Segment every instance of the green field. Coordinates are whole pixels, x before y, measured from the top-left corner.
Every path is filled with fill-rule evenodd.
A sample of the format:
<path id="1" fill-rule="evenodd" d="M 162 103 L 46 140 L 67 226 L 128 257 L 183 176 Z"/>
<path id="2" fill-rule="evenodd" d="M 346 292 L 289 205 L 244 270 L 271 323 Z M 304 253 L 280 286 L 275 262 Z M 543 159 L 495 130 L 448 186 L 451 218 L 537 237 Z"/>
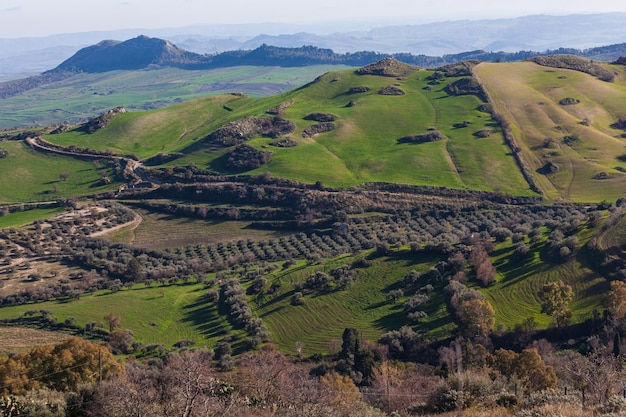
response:
<path id="1" fill-rule="evenodd" d="M 346 327 L 358 328 L 360 333 L 369 340 L 376 340 L 385 332 L 398 329 L 403 325 L 411 325 L 402 308 L 403 298 L 395 303 L 386 299 L 387 292 L 397 286 L 398 282 L 413 269 L 419 272 L 424 272 L 434 264 L 433 259 L 423 256 L 416 256 L 406 252 L 397 256 L 373 258 L 373 266 L 358 271 L 356 281 L 345 290 L 326 294 L 314 293 L 304 296 L 305 304 L 300 306 L 291 306 L 291 297 L 295 291 L 292 284 L 303 280 L 317 268 L 309 268 L 286 276 L 281 279 L 281 289 L 277 294 L 254 301 L 258 313 L 272 333 L 273 340 L 284 352 L 295 353 L 296 342 L 304 345 L 304 352 L 309 354 L 332 351 L 332 342 L 340 339 L 343 331 Z M 443 335 L 453 325 L 444 307 L 434 302 L 430 305 L 428 319 L 416 327 L 431 331 L 432 335 Z M 322 269 L 327 272 L 333 267 L 351 263 L 354 259 L 348 255 L 333 261 Z"/>
<path id="2" fill-rule="evenodd" d="M 575 257 L 562 263 L 557 262 L 546 259 L 542 242 L 532 247 L 531 255 L 528 259 L 517 261 L 512 258 L 513 246 L 509 243 L 499 246 L 492 256 L 493 263 L 499 273 L 496 283 L 483 291 L 495 308 L 497 324 L 503 324 L 510 330 L 531 317 L 540 327 L 546 327 L 553 324 L 553 319 L 549 316 L 541 313 L 541 307 L 538 292 L 545 283 L 560 280 L 571 286 L 576 296 L 569 306 L 573 314 L 572 322 L 579 322 L 590 318 L 594 309 L 602 310 L 603 295 L 609 288 L 608 281 L 596 271 L 590 268 L 587 256 L 587 250 L 583 247 Z M 590 238 L 590 232 L 581 232 L 581 240 Z"/>
<path id="3" fill-rule="evenodd" d="M 12 213 L 0 217 L 0 229 L 11 227 L 20 227 L 31 223 L 37 220 L 44 219 L 56 216 L 66 209 L 62 207 L 55 207 L 53 208 L 35 209 Z"/>
<path id="4" fill-rule="evenodd" d="M 0 129 L 27 126 L 43 126 L 66 121 L 75 122 L 96 116 L 113 107 L 124 106 L 129 110 L 143 110 L 171 105 L 184 100 L 237 91 L 256 97 L 278 94 L 303 85 L 323 73 L 343 66 L 320 65 L 290 68 L 272 67 L 238 67 L 199 71 L 180 70 L 172 68 L 144 71 L 117 71 L 95 74 L 82 73 L 65 80 L 28 91 L 20 95 L 3 100 L 2 114 L 0 116 Z"/>
<path id="5" fill-rule="evenodd" d="M 199 346 L 211 346 L 232 329 L 224 316 L 218 314 L 216 306 L 203 300 L 204 289 L 202 285 L 192 284 L 161 287 L 145 288 L 141 284 L 130 290 L 123 290 L 113 294 L 107 291 L 85 296 L 78 300 L 40 303 L 0 309 L 0 318 L 15 318 L 30 309 L 49 309 L 57 320 L 62 321 L 69 317 L 75 317 L 77 325 L 83 326 L 87 323 L 104 323 L 103 316 L 112 312 L 121 317 L 122 328 L 131 330 L 138 341 L 147 344 L 163 344 L 168 347 L 181 340 L 195 340 Z"/>
<path id="6" fill-rule="evenodd" d="M 93 194 L 116 189 L 120 184 L 114 181 L 107 185 L 100 185 L 100 172 L 105 169 L 110 179 L 115 179 L 112 170 L 100 165 L 95 166 L 93 162 L 83 161 L 63 156 L 47 155 L 31 149 L 24 142 L 1 142 L 0 147 L 8 151 L 8 156 L 0 160 L 0 170 L 3 174 L 0 178 L 0 203 L 11 203 L 35 201 L 52 201 L 73 196 Z M 61 173 L 67 173 L 68 175 L 65 181 L 60 178 Z"/>
<path id="7" fill-rule="evenodd" d="M 478 110 L 482 101 L 475 95 L 449 96 L 444 87 L 459 78 L 448 78 L 438 85 L 429 81 L 434 71 L 421 70 L 401 79 L 357 74 L 351 69 L 327 73 L 308 85 L 276 96 L 256 97 L 229 94 L 198 97 L 163 109 L 119 114 L 107 127 L 89 135 L 76 129 L 57 135 L 45 135 L 45 139 L 63 146 L 78 146 L 148 159 L 160 153 L 182 153 L 182 157 L 160 167 L 189 165 L 230 175 L 223 162 L 229 149 L 207 146 L 202 139 L 228 122 L 267 115 L 268 110 L 289 100 L 294 103 L 281 114 L 298 127 L 289 137 L 299 144 L 291 148 L 275 148 L 268 137 L 253 137 L 248 143 L 258 149 L 274 152 L 270 163 L 244 174 L 270 173 L 276 177 L 345 188 L 371 181 L 497 192 L 521 196 L 533 196 L 506 144 L 502 131 L 489 114 Z M 626 114 L 624 69 L 614 67 L 620 75 L 614 83 L 604 83 L 586 74 L 525 63 L 479 65 L 476 70 L 496 109 L 509 121 L 522 155 L 548 201 L 584 202 L 615 201 L 626 189 L 626 162 L 617 159 L 626 151 L 625 131 L 610 126 Z M 386 299 L 389 291 L 396 288 L 411 269 L 424 272 L 442 259 L 408 250 L 406 241 L 382 257 L 367 251 L 328 260 L 299 261 L 286 272 L 279 269 L 267 274 L 267 286 L 278 284 L 275 293 L 248 297 L 248 303 L 272 333 L 272 340 L 283 352 L 296 353 L 296 344 L 303 345 L 305 354 L 332 352 L 345 327 L 355 327 L 368 340 L 407 324 L 431 339 L 441 339 L 454 335 L 456 324 L 442 292 L 442 282 L 432 282 L 435 290 L 426 306 L 428 317 L 416 324 L 408 320 L 402 306 L 414 289 L 394 303 Z M 225 315 L 203 297 L 208 288 L 196 283 L 144 288 L 143 283 L 116 293 L 103 291 L 77 299 L 0 308 L 0 318 L 14 318 L 28 309 L 50 309 L 59 322 L 74 316 L 79 325 L 101 321 L 109 311 L 121 315 L 123 327 L 132 330 L 137 340 L 146 344 L 161 343 L 169 347 L 178 341 L 190 339 L 208 347 L 230 335 L 240 341 L 249 335 L 232 327 Z M 624 247 L 625 219 L 601 235 L 598 227 L 580 226 L 576 234 L 581 242 L 575 255 L 560 263 L 550 258 L 545 247 L 548 232 L 532 245 L 530 257 L 515 262 L 511 240 L 499 244 L 490 257 L 498 273 L 495 284 L 481 290 L 495 308 L 497 324 L 511 329 L 531 317 L 543 329 L 554 321 L 541 312 L 538 290 L 548 281 L 562 280 L 573 287 L 576 295 L 571 305 L 574 323 L 582 322 L 601 306 L 609 283 L 585 246 L 592 238 L 617 252 Z M 18 141 L 0 143 L 10 153 L 0 161 L 0 203 L 54 200 L 115 190 L 121 183 L 98 186 L 102 168 L 113 179 L 112 169 L 86 161 L 36 152 Z M 297 233 L 291 230 L 252 228 L 249 221 L 202 220 L 135 209 L 140 219 L 104 235 L 110 241 L 152 249 L 169 249 L 172 254 L 184 254 L 186 245 L 206 245 L 248 240 L 261 241 Z M 291 305 L 294 286 L 315 271 L 329 272 L 334 266 L 351 263 L 360 256 L 367 256 L 373 265 L 357 269 L 356 281 L 344 291 L 305 293 L 303 306 Z M 237 67 L 229 73 L 196 74 L 201 77 L 229 77 L 228 91 L 239 82 L 257 85 L 290 82 L 294 73 Z M 336 130 L 305 139 L 302 132 L 314 123 L 303 118 L 313 112 L 336 114 Z M 15 227 L 56 214 L 56 209 L 42 209 L 0 217 L 0 227 Z M 163 70 L 161 89 L 180 88 L 180 93 L 202 90 L 202 81 L 177 80 L 175 70 Z M 421 144 L 399 143 L 400 138 L 433 130 L 443 133 L 444 139 Z M 379 89 L 393 85 L 404 90 L 404 96 L 379 95 Z M 95 97 L 108 88 L 104 78 L 87 90 Z M 118 73 L 120 85 L 143 75 Z M 549 160 L 559 167 L 554 173 L 539 173 Z M 226 273 L 229 278 L 249 267 L 242 262 Z M 565 96 L 581 100 L 576 106 L 558 104 Z M 451 204 L 450 211 L 457 210 L 456 202 L 442 197 L 436 204 Z M 468 266 L 468 287 L 479 288 Z M 367 86 L 369 91 L 348 95 L 354 86 Z M 490 128 L 492 135 L 480 139 L 473 133 Z M 375 211 L 356 214 L 356 209 L 348 213 L 357 217 L 376 216 Z M 165 204 L 193 204 L 193 201 L 161 200 Z M 432 237 L 439 236 L 439 225 L 431 225 Z M 477 220 L 473 230 L 489 230 Z M 146 205 L 130 196 L 128 204 Z M 331 233 L 326 224 L 315 233 Z M 395 207 L 379 209 L 391 216 Z M 471 196 L 464 203 L 473 211 Z M 330 218 L 330 209 L 317 220 Z M 115 90 L 114 95 L 137 94 Z M 565 135 L 577 138 L 566 143 Z"/>

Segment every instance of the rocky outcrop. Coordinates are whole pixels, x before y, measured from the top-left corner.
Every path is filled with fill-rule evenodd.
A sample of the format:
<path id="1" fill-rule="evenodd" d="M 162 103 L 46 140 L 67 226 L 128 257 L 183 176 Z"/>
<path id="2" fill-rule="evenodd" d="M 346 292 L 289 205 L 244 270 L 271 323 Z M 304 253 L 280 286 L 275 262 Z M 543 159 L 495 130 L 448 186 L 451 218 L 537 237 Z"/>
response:
<path id="1" fill-rule="evenodd" d="M 315 124 L 308 127 L 304 130 L 302 136 L 306 138 L 310 138 L 319 134 L 330 132 L 336 128 L 334 123 L 321 123 L 319 124 Z"/>
<path id="2" fill-rule="evenodd" d="M 407 93 L 403 90 L 395 86 L 390 85 L 385 87 L 381 88 L 378 93 L 381 95 L 394 96 L 398 96 L 406 94 Z"/>
<path id="3" fill-rule="evenodd" d="M 419 70 L 419 67 L 407 64 L 399 61 L 393 58 L 384 58 L 384 59 L 356 70 L 357 75 L 373 75 L 389 77 L 406 77 Z"/>
<path id="4" fill-rule="evenodd" d="M 269 145 L 281 148 L 289 148 L 294 147 L 298 145 L 298 143 L 292 139 L 287 137 L 270 142 L 270 144 Z"/>
<path id="5" fill-rule="evenodd" d="M 326 113 L 311 113 L 302 118 L 305 120 L 320 122 L 331 122 L 336 121 L 338 117 L 332 114 Z"/>
<path id="6" fill-rule="evenodd" d="M 268 111 L 267 112 L 268 114 L 280 116 L 284 113 L 283 112 L 292 106 L 294 102 L 292 99 L 291 99 L 277 105 Z"/>
<path id="7" fill-rule="evenodd" d="M 483 88 L 477 80 L 469 77 L 465 77 L 458 80 L 449 84 L 445 87 L 445 91 L 449 94 L 458 96 L 463 95 L 475 95 L 479 97 L 482 101 L 486 102 L 488 101 L 487 96 Z"/>
<path id="8" fill-rule="evenodd" d="M 128 112 L 125 108 L 120 106 L 112 109 L 97 117 L 91 119 L 87 122 L 82 125 L 80 129 L 85 132 L 91 134 L 106 127 L 117 115 L 122 114 Z"/>
<path id="9" fill-rule="evenodd" d="M 270 160 L 273 154 L 272 152 L 267 152 L 261 151 L 247 144 L 241 144 L 230 151 L 227 159 L 226 166 L 230 169 L 236 171 L 245 171 L 255 169 L 267 164 Z"/>
<path id="10" fill-rule="evenodd" d="M 555 173 L 559 171 L 559 167 L 555 164 L 552 162 L 548 162 L 542 167 L 537 171 L 540 173 L 546 175 Z"/>
<path id="11" fill-rule="evenodd" d="M 226 147 L 238 145 L 257 136 L 265 136 L 275 138 L 292 133 L 296 130 L 296 125 L 291 121 L 283 119 L 279 117 L 245 117 L 245 118 L 228 123 L 210 134 L 203 140 L 207 144 Z"/>
<path id="12" fill-rule="evenodd" d="M 366 86 L 353 86 L 348 90 L 347 94 L 357 94 L 366 92 L 370 91 L 370 88 Z"/>

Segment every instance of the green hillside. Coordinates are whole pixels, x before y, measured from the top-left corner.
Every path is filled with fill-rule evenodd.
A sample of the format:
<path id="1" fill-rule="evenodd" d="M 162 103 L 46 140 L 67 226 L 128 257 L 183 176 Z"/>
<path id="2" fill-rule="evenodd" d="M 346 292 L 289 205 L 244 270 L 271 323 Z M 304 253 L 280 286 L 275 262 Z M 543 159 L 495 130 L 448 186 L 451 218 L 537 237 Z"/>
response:
<path id="1" fill-rule="evenodd" d="M 456 336 L 461 325 L 448 286 L 452 281 L 492 303 L 497 327 L 511 329 L 531 319 L 542 329 L 550 327 L 554 319 L 542 313 L 538 290 L 546 283 L 559 280 L 573 287 L 572 324 L 582 323 L 602 307 L 610 281 L 622 272 L 624 240 L 623 195 L 626 185 L 626 111 L 623 67 L 607 66 L 618 75 L 611 84 L 580 72 L 523 63 L 476 65 L 474 80 L 464 66 L 428 71 L 398 64 L 381 64 L 373 71 L 348 69 L 326 73 L 304 86 L 279 95 L 260 98 L 236 93 L 201 97 L 157 110 L 119 113 L 101 126 L 73 126 L 61 133 L 44 135 L 45 140 L 58 146 L 37 151 L 15 136 L 0 145 L 9 154 L 0 160 L 5 175 L 0 180 L 0 202 L 13 203 L 98 195 L 106 201 L 70 201 L 63 217 L 50 209 L 8 214 L 0 222 L 1 263 L 0 318 L 14 319 L 27 310 L 49 309 L 60 322 L 71 316 L 79 328 L 101 320 L 106 313 L 115 312 L 140 343 L 172 345 L 184 339 L 210 346 L 228 338 L 238 352 L 270 340 L 286 352 L 295 353 L 297 344 L 308 354 L 333 352 L 344 328 L 355 327 L 370 341 L 407 325 L 431 341 Z M 493 248 L 482 262 L 493 266 L 493 276 L 483 283 L 471 253 L 482 245 Z M 418 316 L 403 304 L 423 295 Z M 530 190 L 534 182 L 544 195 Z M 104 175 L 113 181 L 103 185 Z"/>
<path id="2" fill-rule="evenodd" d="M 329 65 L 314 65 L 303 67 L 286 68 L 276 67 L 258 67 L 248 66 L 198 71 L 170 68 L 139 71 L 112 71 L 104 73 L 80 73 L 62 81 L 30 90 L 17 96 L 3 99 L 3 108 L 0 117 L 0 129 L 24 126 L 43 126 L 66 121 L 74 123 L 96 116 L 113 107 L 124 106 L 131 110 L 138 111 L 164 107 L 189 99 L 232 92 L 242 92 L 255 97 L 278 94 L 302 85 L 326 71 L 346 67 Z"/>
<path id="3" fill-rule="evenodd" d="M 0 148 L 5 149 L 9 154 L 5 157 L 0 159 L 0 170 L 4 173 L 0 177 L 0 203 L 17 203 L 22 202 L 55 200 L 78 195 L 95 194 L 116 189 L 120 184 L 115 180 L 116 176 L 112 168 L 102 163 L 83 161 L 69 157 L 43 154 L 28 147 L 24 142 L 0 142 Z M 110 184 L 102 184 L 101 177 L 103 173 L 113 180 Z"/>
<path id="4" fill-rule="evenodd" d="M 448 79 L 435 85 L 428 79 L 435 71 L 418 71 L 403 79 L 368 75 L 358 75 L 352 70 L 326 74 L 307 86 L 279 96 L 257 99 L 228 96 L 202 99 L 147 113 L 128 113 L 116 119 L 105 129 L 90 135 L 75 131 L 46 137 L 50 141 L 66 146 L 75 145 L 129 154 L 133 153 L 142 158 L 147 158 L 159 152 L 181 152 L 185 155 L 169 165 L 185 165 L 192 162 L 198 167 L 226 172 L 222 162 L 226 149 L 215 149 L 198 144 L 204 137 L 226 123 L 248 116 L 261 116 L 278 104 L 292 99 L 293 103 L 281 116 L 296 123 L 297 129 L 290 137 L 299 145 L 290 149 L 268 146 L 272 139 L 259 137 L 250 141 L 251 145 L 274 153 L 270 163 L 250 173 L 270 171 L 273 175 L 311 183 L 319 181 L 332 186 L 348 186 L 373 181 L 378 181 L 484 190 L 498 190 L 509 194 L 531 195 L 503 141 L 502 135 L 489 114 L 477 110 L 482 101 L 474 95 L 451 96 L 444 90 L 447 84 L 456 81 L 458 77 Z M 314 123 L 302 119 L 313 111 L 337 115 L 336 130 L 309 138 L 302 138 L 303 129 Z M 432 130 L 440 131 L 446 139 L 425 144 L 398 143 L 405 136 L 422 134 Z M 381 95 L 378 90 L 393 84 L 407 93 L 400 96 Z M 485 138 L 477 138 L 474 133 L 489 128 L 494 134 Z M 368 92 L 349 94 L 350 89 L 356 86 L 368 87 Z M 454 127 L 465 122 L 466 127 Z"/>

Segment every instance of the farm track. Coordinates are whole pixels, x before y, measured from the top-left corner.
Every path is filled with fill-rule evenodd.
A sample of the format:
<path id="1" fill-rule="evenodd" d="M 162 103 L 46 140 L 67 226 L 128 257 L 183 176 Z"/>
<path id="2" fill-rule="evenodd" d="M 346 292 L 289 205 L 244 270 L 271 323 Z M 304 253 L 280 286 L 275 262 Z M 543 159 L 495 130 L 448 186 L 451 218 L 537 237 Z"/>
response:
<path id="1" fill-rule="evenodd" d="M 133 210 L 129 209 L 134 212 L 135 217 L 132 221 L 119 225 L 115 226 L 111 228 L 92 233 L 90 236 L 93 237 L 100 237 L 127 227 L 132 231 L 133 231 L 140 225 L 143 220 L 143 218 L 140 214 Z"/>

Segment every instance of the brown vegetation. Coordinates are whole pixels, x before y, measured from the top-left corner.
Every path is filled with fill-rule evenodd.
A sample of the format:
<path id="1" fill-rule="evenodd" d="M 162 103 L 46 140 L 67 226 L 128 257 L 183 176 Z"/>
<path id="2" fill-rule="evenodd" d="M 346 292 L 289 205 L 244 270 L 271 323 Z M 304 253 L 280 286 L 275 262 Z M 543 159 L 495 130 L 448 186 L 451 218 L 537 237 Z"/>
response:
<path id="1" fill-rule="evenodd" d="M 614 80 L 615 75 L 600 63 L 573 55 L 552 55 L 548 56 L 544 56 L 532 58 L 528 60 L 543 66 L 557 68 L 561 68 L 573 70 L 589 74 L 594 76 L 603 81 L 610 82 Z"/>

